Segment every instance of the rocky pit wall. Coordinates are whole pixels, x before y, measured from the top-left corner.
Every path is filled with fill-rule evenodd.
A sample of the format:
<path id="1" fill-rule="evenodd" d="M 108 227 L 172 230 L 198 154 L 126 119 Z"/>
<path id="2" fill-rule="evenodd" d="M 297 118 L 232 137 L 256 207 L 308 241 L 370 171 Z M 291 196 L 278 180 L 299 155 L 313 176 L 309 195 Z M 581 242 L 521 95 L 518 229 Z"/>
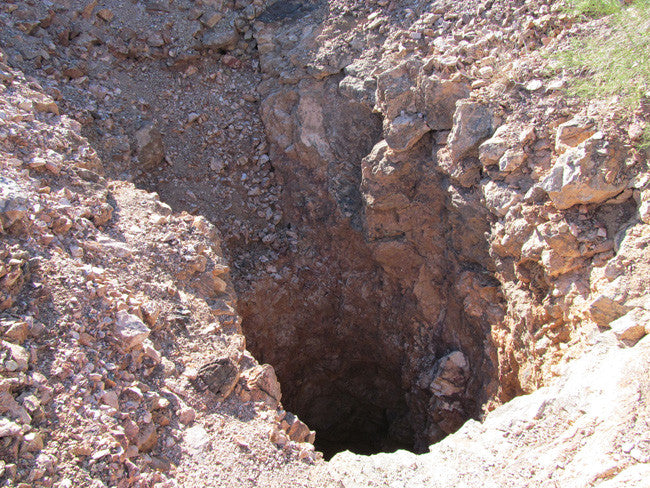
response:
<path id="1" fill-rule="evenodd" d="M 241 294 L 245 330 L 253 351 L 275 365 L 288 393 L 287 403 L 321 433 L 336 432 L 337 415 L 348 420 L 356 408 L 366 419 L 383 415 L 388 440 L 411 441 L 417 451 L 449 434 L 488 405 L 534 391 L 558 373 L 555 366 L 591 332 L 637 307 L 648 307 L 643 287 L 631 286 L 639 271 L 617 266 L 620 291 L 614 295 L 598 284 L 599 270 L 611 265 L 621 240 L 646 210 L 647 157 L 616 138 L 599 132 L 596 118 L 569 111 L 553 88 L 559 80 L 531 80 L 530 64 L 513 62 L 516 51 L 505 40 L 517 41 L 522 52 L 553 42 L 572 21 L 543 5 L 518 8 L 523 17 L 504 16 L 492 2 L 478 6 L 478 16 L 450 12 L 444 5 L 410 5 L 404 12 L 338 4 L 283 16 L 276 3 L 255 26 L 261 68 L 261 115 L 270 142 L 271 158 L 284 183 L 282 201 L 286 219 L 300 227 L 313 253 L 324 257 L 317 297 L 301 295 L 290 308 L 300 314 L 288 315 L 285 300 L 290 286 L 281 281 L 263 281 L 255 285 L 268 298 L 258 303 Z M 362 272 L 348 262 L 353 244 L 356 267 L 365 263 L 364 283 L 379 275 L 383 287 L 373 287 L 373 298 L 382 302 L 373 318 L 358 312 L 373 305 L 351 271 Z M 379 393 L 401 391 L 405 402 L 401 411 Z M 329 351 L 330 357 L 316 362 L 312 350 Z M 494 76 L 502 68 L 517 82 Z M 345 400 L 335 399 L 328 389 L 345 393 Z M 396 29 L 399 20 L 412 24 L 409 30 Z M 295 377 L 293 363 L 305 364 Z M 351 365 L 358 374 L 340 374 Z M 390 387 L 382 383 L 391 376 L 395 382 Z M 313 313 L 326 307 L 330 316 Z M 322 376 L 330 381 L 304 381 Z M 309 340 L 294 341 L 307 332 Z"/>
<path id="2" fill-rule="evenodd" d="M 210 224 L 189 214 L 156 217 L 160 203 L 126 183 L 97 181 L 109 189 L 90 210 L 65 214 L 73 226 L 104 215 L 126 245 L 151 222 L 174 227 L 162 233 L 146 230 L 147 251 L 126 253 L 115 283 L 134 281 L 124 293 L 144 297 L 86 306 L 103 311 L 107 324 L 147 320 L 148 282 L 172 283 L 151 301 L 162 300 L 164 330 L 144 324 L 154 342 L 116 350 L 129 373 L 84 393 L 83 400 L 111 405 L 110 390 L 117 394 L 116 412 L 103 412 L 127 427 L 135 387 L 146 399 L 168 397 L 163 416 L 144 414 L 148 443 L 127 432 L 117 440 L 145 483 L 161 482 L 192 486 L 208 479 L 223 486 L 282 486 L 290 478 L 296 486 L 416 484 L 485 486 L 487 473 L 497 486 L 585 485 L 613 478 L 635 487 L 646 474 L 648 427 L 634 411 L 645 405 L 647 364 L 648 301 L 647 282 L 650 197 L 647 155 L 634 147 L 645 112 L 635 114 L 629 129 L 616 127 L 601 106 L 567 101 L 561 90 L 566 74 L 550 76 L 538 51 L 555 49 L 585 27 L 545 2 L 374 3 L 370 2 L 212 2 L 70 3 L 54 6 L 11 3 L 4 6 L 2 36 L 8 59 L 44 85 L 57 104 L 36 85 L 26 98 L 40 101 L 11 110 L 58 112 L 61 106 L 84 122 L 84 133 L 102 157 L 108 178 L 132 178 L 177 209 L 208 217 L 222 234 L 238 303 L 219 276 L 227 271 L 216 243 L 193 243 L 191 235 Z M 62 445 L 50 441 L 61 426 L 36 423 L 45 443 L 42 448 L 7 408 L 5 478 L 63 483 L 47 461 Z M 94 434 L 89 449 L 72 451 L 81 464 L 66 471 L 76 484 L 111 483 L 134 475 L 94 456 L 109 444 Z M 28 324 L 23 284 L 7 281 L 17 265 L 8 253 L 2 300 L 10 314 Z M 40 166 L 22 150 L 3 189 L 9 202 L 26 174 L 50 175 L 48 154 Z M 401 449 L 430 453 L 419 457 L 403 452 L 371 458 L 341 454 L 328 465 L 317 460 L 309 427 L 277 407 L 280 396 L 274 370 L 282 386 L 282 405 L 316 431 L 316 447 L 328 456 L 345 449 L 364 454 Z M 87 338 L 92 322 L 63 340 L 65 356 L 95 357 L 106 346 Z M 6 369 L 8 392 L 20 408 L 40 366 L 27 362 L 26 376 Z M 52 229 L 55 245 L 71 254 L 60 263 L 98 259 L 96 246 L 85 249 L 90 233 L 68 243 Z M 23 249 L 25 237 L 10 208 L 3 208 L 4 232 Z M 70 380 L 105 366 L 81 360 L 70 375 L 57 379 L 66 395 Z M 3 66 L 5 90 L 27 82 Z M 19 356 L 12 324 L 6 323 L 6 346 Z M 466 421 L 531 391 L 489 414 L 484 424 Z M 151 366 L 153 384 L 132 385 Z M 152 200 L 153 208 L 140 216 L 136 202 Z M 616 426 L 607 422 L 604 404 L 616 411 Z M 183 252 L 168 259 L 159 242 Z M 108 448 L 114 464 L 123 462 L 119 449 Z M 253 418 L 243 437 L 235 435 L 244 420 Z M 250 351 L 262 367 L 246 352 L 236 307 Z M 147 349 L 163 366 L 146 364 Z M 139 278 L 145 255 L 150 276 Z M 222 457 L 224 469 L 215 469 L 212 460 Z"/>

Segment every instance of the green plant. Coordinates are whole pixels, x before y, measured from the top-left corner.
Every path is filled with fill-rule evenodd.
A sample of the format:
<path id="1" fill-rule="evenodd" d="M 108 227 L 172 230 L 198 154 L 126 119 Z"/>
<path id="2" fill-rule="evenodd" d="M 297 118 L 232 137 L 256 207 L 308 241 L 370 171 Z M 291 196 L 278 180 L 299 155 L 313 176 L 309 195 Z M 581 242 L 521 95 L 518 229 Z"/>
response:
<path id="1" fill-rule="evenodd" d="M 650 150 L 650 124 L 646 124 L 643 134 L 641 137 L 641 140 L 638 146 L 639 149 L 644 150 Z"/>
<path id="2" fill-rule="evenodd" d="M 587 16 L 596 18 L 612 14 L 618 12 L 621 8 L 621 3 L 617 0 L 570 0 L 570 6 L 571 10 Z"/>
<path id="3" fill-rule="evenodd" d="M 609 18 L 609 28 L 594 32 L 591 36 L 575 41 L 571 48 L 557 56 L 562 66 L 572 71 L 576 76 L 569 89 L 570 94 L 593 98 L 615 95 L 619 95 L 622 102 L 629 107 L 637 106 L 641 98 L 650 88 L 650 0 L 638 0 L 633 4 L 619 10 Z M 589 3 L 608 3 L 610 0 L 589 0 Z"/>

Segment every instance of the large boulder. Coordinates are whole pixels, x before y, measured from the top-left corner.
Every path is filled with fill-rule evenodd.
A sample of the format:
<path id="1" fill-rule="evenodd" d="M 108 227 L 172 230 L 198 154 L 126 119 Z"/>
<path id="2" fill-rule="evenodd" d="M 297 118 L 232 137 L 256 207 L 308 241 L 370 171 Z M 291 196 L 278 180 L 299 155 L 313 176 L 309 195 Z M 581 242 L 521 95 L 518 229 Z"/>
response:
<path id="1" fill-rule="evenodd" d="M 485 106 L 479 103 L 465 100 L 459 102 L 453 120 L 453 128 L 448 143 L 451 157 L 453 162 L 457 162 L 464 158 L 473 157 L 478 159 L 478 148 L 480 143 L 492 135 L 493 130 L 492 126 L 493 120 L 491 111 Z"/>
<path id="2" fill-rule="evenodd" d="M 624 154 L 612 147 L 605 139 L 602 133 L 597 133 L 575 147 L 567 150 L 559 157 L 546 178 L 542 181 L 541 185 L 557 209 L 567 209 L 577 204 L 592 204 L 604 202 L 623 191 L 627 186 L 628 182 L 624 174 Z"/>
<path id="3" fill-rule="evenodd" d="M 453 125 L 453 117 L 456 109 L 456 105 L 458 101 L 469 96 L 469 88 L 466 83 L 449 80 L 443 80 L 435 75 L 426 77 L 422 77 L 420 81 L 420 87 L 422 92 L 424 117 L 429 128 L 434 131 L 445 130 L 450 130 Z"/>

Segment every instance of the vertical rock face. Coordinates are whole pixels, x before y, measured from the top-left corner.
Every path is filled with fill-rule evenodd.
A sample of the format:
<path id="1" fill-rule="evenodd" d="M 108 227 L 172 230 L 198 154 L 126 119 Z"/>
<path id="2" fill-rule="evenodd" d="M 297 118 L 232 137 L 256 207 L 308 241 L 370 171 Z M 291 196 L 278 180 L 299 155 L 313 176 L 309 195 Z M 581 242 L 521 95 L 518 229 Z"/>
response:
<path id="1" fill-rule="evenodd" d="M 283 386 L 285 407 L 300 414 L 325 444 L 329 440 L 353 447 L 357 438 L 371 439 L 377 451 L 393 445 L 421 449 L 459 426 L 486 402 L 494 374 L 489 327 L 502 317 L 498 287 L 487 271 L 489 263 L 484 234 L 489 231 L 489 214 L 463 186 L 453 187 L 436 163 L 437 135 L 453 129 L 454 157 L 478 160 L 478 144 L 492 134 L 491 114 L 484 105 L 468 104 L 454 116 L 456 102 L 470 93 L 466 83 L 433 73 L 419 61 L 407 61 L 389 68 L 361 62 L 342 73 L 342 69 L 357 52 L 326 50 L 322 45 L 353 26 L 313 28 L 323 12 L 317 10 L 297 19 L 256 23 L 261 68 L 268 81 L 260 85 L 261 113 L 271 145 L 271 157 L 283 180 L 285 218 L 299 237 L 300 256 L 286 256 L 294 269 L 293 280 L 258 282 L 252 291 L 240 293 L 240 304 L 249 345 L 256 355 L 275 366 Z M 454 349 L 465 359 L 462 381 L 457 381 L 453 395 L 437 395 L 417 382 L 418 375 Z M 274 76 L 287 80 L 285 84 L 272 83 Z"/>
<path id="2" fill-rule="evenodd" d="M 252 293 L 243 293 L 244 324 L 254 352 L 277 367 L 288 407 L 300 413 L 311 427 L 339 436 L 355 428 L 366 436 L 373 432 L 378 443 L 405 442 L 421 448 L 458 428 L 466 418 L 478 415 L 482 406 L 534 390 L 547 380 L 561 345 L 582 336 L 590 327 L 576 326 L 585 309 L 599 325 L 620 317 L 586 304 L 598 298 L 589 291 L 589 270 L 611 259 L 616 234 L 634 212 L 631 188 L 639 168 L 626 161 L 627 153 L 594 129 L 593 120 L 577 117 L 566 123 L 537 127 L 520 106 L 507 116 L 502 107 L 510 103 L 494 93 L 495 101 L 474 91 L 484 83 L 469 84 L 457 71 L 459 58 L 445 54 L 445 41 L 436 40 L 434 54 L 419 50 L 424 44 L 388 36 L 380 12 L 365 29 L 357 28 L 365 21 L 329 13 L 322 7 L 284 18 L 262 18 L 254 25 L 264 80 L 260 86 L 262 118 L 269 137 L 272 160 L 283 180 L 285 217 L 297 234 L 303 259 L 287 256 L 295 271 L 293 280 L 258 283 Z M 457 50 L 470 62 L 495 40 L 488 36 Z M 604 292 L 613 310 L 631 310 L 622 293 Z M 449 382 L 443 365 L 464 358 Z M 438 380 L 421 380 L 431 371 L 438 371 Z M 482 76 L 493 72 L 489 67 L 479 69 Z M 327 358 L 312 359 L 327 350 Z M 280 343 L 279 351 L 267 346 Z"/>

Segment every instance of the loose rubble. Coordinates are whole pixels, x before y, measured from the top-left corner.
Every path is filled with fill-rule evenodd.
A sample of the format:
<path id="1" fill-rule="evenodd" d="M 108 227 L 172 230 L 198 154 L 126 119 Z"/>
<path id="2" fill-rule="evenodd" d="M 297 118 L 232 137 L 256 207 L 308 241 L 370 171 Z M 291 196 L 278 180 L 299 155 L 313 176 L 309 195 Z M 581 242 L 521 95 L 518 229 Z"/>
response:
<path id="1" fill-rule="evenodd" d="M 307 1 L 205 0 L 9 2 L 0 6 L 0 481 L 5 486 L 443 486 L 642 485 L 647 477 L 648 430 L 641 420 L 646 390 L 650 302 L 647 297 L 650 227 L 649 154 L 637 142 L 650 120 L 646 95 L 638 111 L 626 114 L 616 100 L 590 101 L 569 98 L 564 91 L 574 74 L 557 70 L 550 55 L 608 22 L 577 17 L 557 2 L 362 0 Z M 346 448 L 361 453 L 413 450 L 367 457 L 344 452 L 327 464 L 322 459 Z"/>

